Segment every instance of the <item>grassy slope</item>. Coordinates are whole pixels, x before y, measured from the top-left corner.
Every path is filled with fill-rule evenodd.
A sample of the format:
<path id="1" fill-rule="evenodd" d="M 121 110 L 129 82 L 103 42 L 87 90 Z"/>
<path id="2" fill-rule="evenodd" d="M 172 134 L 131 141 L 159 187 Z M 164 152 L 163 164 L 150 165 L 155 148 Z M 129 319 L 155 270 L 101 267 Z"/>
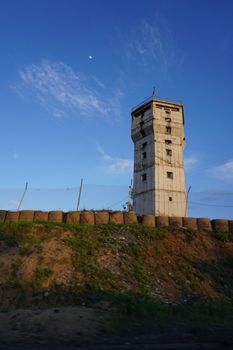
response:
<path id="1" fill-rule="evenodd" d="M 179 324 L 188 323 L 192 327 L 198 324 L 199 329 L 205 329 L 207 325 L 223 325 L 226 329 L 232 327 L 233 245 L 230 236 L 225 233 L 196 232 L 191 230 L 174 228 L 164 228 L 156 229 L 140 225 L 109 225 L 89 226 L 46 223 L 0 223 L 0 301 L 2 310 L 7 310 L 13 307 L 49 306 L 60 305 L 91 305 L 111 312 L 110 323 L 114 329 L 123 326 L 127 329 L 157 325 Z"/>

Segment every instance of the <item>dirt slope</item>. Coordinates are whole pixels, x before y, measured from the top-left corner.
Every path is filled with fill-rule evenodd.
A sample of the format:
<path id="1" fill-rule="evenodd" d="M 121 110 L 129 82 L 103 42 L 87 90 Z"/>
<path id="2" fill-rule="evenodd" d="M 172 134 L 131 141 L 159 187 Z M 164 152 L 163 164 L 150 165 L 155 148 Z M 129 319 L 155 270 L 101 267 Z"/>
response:
<path id="1" fill-rule="evenodd" d="M 49 223 L 26 223 L 0 223 L 0 338 L 6 342 L 70 342 L 79 344 L 87 342 L 94 342 L 104 336 L 114 335 L 125 335 L 151 333 L 157 339 L 169 341 L 223 340 L 232 343 L 233 309 L 232 297 L 233 285 L 233 240 L 231 235 L 224 232 L 196 232 L 191 230 L 173 227 L 156 229 L 139 224 L 135 225 L 72 225 Z"/>
<path id="2" fill-rule="evenodd" d="M 75 226 L 56 224 L 9 223 L 0 225 L 0 297 L 2 307 L 9 305 L 23 305 L 38 299 L 38 294 L 45 302 L 54 291 L 63 291 L 63 302 L 66 302 L 64 294 L 68 290 L 70 295 L 80 295 L 87 292 L 124 293 L 138 293 L 161 298 L 168 301 L 180 302 L 202 297 L 207 298 L 232 298 L 233 274 L 232 270 L 233 252 L 233 246 L 232 237 L 224 233 L 206 232 L 197 232 L 185 229 L 172 228 L 156 229 L 140 225 L 125 225 Z M 68 298 L 67 303 L 72 301 Z"/>

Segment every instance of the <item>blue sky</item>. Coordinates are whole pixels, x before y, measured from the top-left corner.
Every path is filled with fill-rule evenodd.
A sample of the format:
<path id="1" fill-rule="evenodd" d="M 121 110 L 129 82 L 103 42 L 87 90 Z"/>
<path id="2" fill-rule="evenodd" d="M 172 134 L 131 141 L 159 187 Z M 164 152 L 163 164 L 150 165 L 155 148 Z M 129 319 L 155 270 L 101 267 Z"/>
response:
<path id="1" fill-rule="evenodd" d="M 116 202 L 119 207 L 127 195 L 127 188 L 132 177 L 133 145 L 130 136 L 130 112 L 132 107 L 151 95 L 154 85 L 157 95 L 183 101 L 185 108 L 185 128 L 187 144 L 185 154 L 187 187 L 191 184 L 190 201 L 190 215 L 232 218 L 233 200 L 233 156 L 232 147 L 233 113 L 231 108 L 233 87 L 233 24 L 232 20 L 233 2 L 229 0 L 216 1 L 180 0 L 109 1 L 49 0 L 32 1 L 26 0 L 0 0 L 0 113 L 1 119 L 0 158 L 1 162 L 0 185 L 0 206 L 11 209 L 15 207 L 21 192 L 12 189 L 22 189 L 27 180 L 31 191 L 25 198 L 24 207 L 50 208 L 50 192 L 55 191 L 59 198 L 57 207 L 66 210 L 75 206 L 77 188 L 83 176 L 87 201 L 82 207 L 107 207 Z M 71 189 L 72 205 L 63 193 L 66 188 Z M 44 189 L 39 197 L 37 189 Z"/>

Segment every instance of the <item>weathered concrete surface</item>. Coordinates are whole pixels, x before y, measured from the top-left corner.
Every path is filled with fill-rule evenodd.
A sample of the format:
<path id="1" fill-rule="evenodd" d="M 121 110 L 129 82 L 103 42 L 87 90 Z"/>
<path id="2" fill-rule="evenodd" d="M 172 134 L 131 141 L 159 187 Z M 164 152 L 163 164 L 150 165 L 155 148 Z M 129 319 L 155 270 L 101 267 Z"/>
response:
<path id="1" fill-rule="evenodd" d="M 95 223 L 98 224 L 108 224 L 109 222 L 109 212 L 107 211 L 96 211 L 95 214 Z"/>
<path id="2" fill-rule="evenodd" d="M 197 224 L 197 218 L 188 217 L 184 217 L 183 220 L 183 226 L 191 229 L 196 230 L 198 229 Z"/>
<path id="3" fill-rule="evenodd" d="M 4 222 L 6 217 L 7 211 L 3 210 L 0 210 L 0 222 Z"/>
<path id="4" fill-rule="evenodd" d="M 138 221 L 136 213 L 132 211 L 128 212 L 125 212 L 124 215 L 124 222 L 125 224 L 129 224 L 138 223 Z"/>
<path id="5" fill-rule="evenodd" d="M 140 215 L 161 215 L 173 217 L 187 216 L 187 203 L 183 155 L 183 151 L 185 147 L 184 128 L 184 113 L 182 104 L 164 100 L 151 99 L 143 103 L 133 110 L 131 115 L 132 119 L 131 132 L 131 136 L 134 143 L 134 176 L 133 209 Z"/>
<path id="6" fill-rule="evenodd" d="M 48 221 L 48 215 L 49 213 L 45 211 L 35 211 L 34 214 L 34 221 Z"/>
<path id="7" fill-rule="evenodd" d="M 149 226 L 155 227 L 155 216 L 151 215 L 143 215 L 142 218 L 142 224 Z"/>
<path id="8" fill-rule="evenodd" d="M 212 227 L 211 222 L 209 218 L 197 218 L 198 231 L 199 230 L 205 230 L 212 231 Z"/>
<path id="9" fill-rule="evenodd" d="M 159 227 L 169 226 L 169 217 L 167 216 L 157 216 L 156 219 L 156 226 Z"/>
<path id="10" fill-rule="evenodd" d="M 81 224 L 85 224 L 94 225 L 95 223 L 95 221 L 94 212 L 90 211 L 82 211 L 80 215 L 80 220 Z"/>
<path id="11" fill-rule="evenodd" d="M 80 223 L 80 212 L 76 211 L 72 211 L 74 212 L 67 212 L 65 215 L 65 222 L 68 224 L 75 224 Z"/>
<path id="12" fill-rule="evenodd" d="M 50 211 L 48 216 L 48 220 L 54 222 L 63 222 L 63 218 L 64 212 L 62 211 Z"/>
<path id="13" fill-rule="evenodd" d="M 228 220 L 220 219 L 215 219 L 211 221 L 212 225 L 212 226 L 215 231 L 225 232 L 229 232 L 229 225 Z"/>
<path id="14" fill-rule="evenodd" d="M 110 212 L 110 216 L 109 221 L 110 223 L 119 224 L 124 224 L 124 221 L 123 212 L 118 211 L 116 212 Z"/>
<path id="15" fill-rule="evenodd" d="M 233 220 L 229 220 L 229 232 L 233 234 Z"/>
<path id="16" fill-rule="evenodd" d="M 23 210 L 21 211 L 20 212 L 19 217 L 19 221 L 27 221 L 32 222 L 34 219 L 34 211 L 32 210 Z"/>
<path id="17" fill-rule="evenodd" d="M 21 212 L 18 211 L 8 211 L 5 219 L 5 222 L 11 222 L 18 221 L 19 217 L 19 213 Z"/>
<path id="18" fill-rule="evenodd" d="M 169 220 L 169 225 L 174 226 L 181 227 L 183 226 L 183 222 L 182 217 L 170 217 Z"/>

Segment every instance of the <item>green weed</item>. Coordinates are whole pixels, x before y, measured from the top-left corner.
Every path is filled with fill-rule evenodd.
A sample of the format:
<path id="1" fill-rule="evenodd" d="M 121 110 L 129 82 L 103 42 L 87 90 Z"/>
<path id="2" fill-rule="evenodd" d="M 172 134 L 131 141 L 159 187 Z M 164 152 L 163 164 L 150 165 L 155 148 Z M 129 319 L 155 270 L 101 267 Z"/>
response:
<path id="1" fill-rule="evenodd" d="M 48 277 L 52 275 L 53 272 L 52 269 L 48 268 L 45 268 L 41 267 L 36 269 L 34 274 L 35 282 L 39 284 L 44 280 L 48 278 Z"/>
<path id="2" fill-rule="evenodd" d="M 228 233 L 230 232 L 214 231 L 214 237 L 224 243 L 229 241 L 230 234 Z"/>

